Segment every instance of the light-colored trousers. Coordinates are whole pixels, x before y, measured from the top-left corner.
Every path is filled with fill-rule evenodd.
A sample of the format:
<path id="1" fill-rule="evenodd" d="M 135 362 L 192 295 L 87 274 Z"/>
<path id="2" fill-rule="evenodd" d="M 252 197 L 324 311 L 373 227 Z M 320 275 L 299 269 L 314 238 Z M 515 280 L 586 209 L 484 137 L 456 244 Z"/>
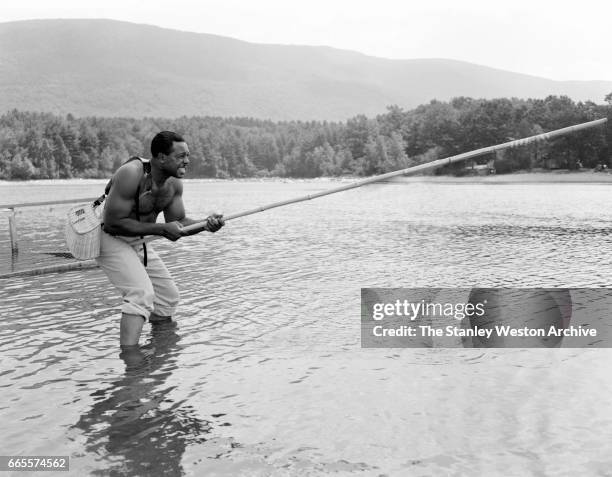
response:
<path id="1" fill-rule="evenodd" d="M 133 314 L 143 316 L 146 320 L 152 312 L 160 316 L 173 316 L 179 301 L 179 293 L 172 277 L 161 259 L 150 244 L 147 244 L 147 267 L 143 265 L 144 256 L 142 244 L 130 245 L 129 241 L 138 241 L 137 237 L 123 237 L 119 238 L 102 231 L 100 243 L 100 255 L 96 260 L 111 282 L 118 290 L 123 298 L 122 313 Z"/>

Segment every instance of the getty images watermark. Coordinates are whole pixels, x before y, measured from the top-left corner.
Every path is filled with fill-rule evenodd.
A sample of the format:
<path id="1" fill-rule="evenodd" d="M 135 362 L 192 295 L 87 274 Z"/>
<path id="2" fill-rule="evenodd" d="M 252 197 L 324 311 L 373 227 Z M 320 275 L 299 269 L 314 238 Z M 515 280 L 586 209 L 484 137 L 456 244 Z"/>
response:
<path id="1" fill-rule="evenodd" d="M 574 348 L 603 347 L 612 347 L 612 289 L 533 289 L 479 288 L 452 289 L 442 288 L 362 288 L 361 293 L 361 344 L 366 348 L 389 347 L 486 347 L 501 348 L 570 347 Z"/>

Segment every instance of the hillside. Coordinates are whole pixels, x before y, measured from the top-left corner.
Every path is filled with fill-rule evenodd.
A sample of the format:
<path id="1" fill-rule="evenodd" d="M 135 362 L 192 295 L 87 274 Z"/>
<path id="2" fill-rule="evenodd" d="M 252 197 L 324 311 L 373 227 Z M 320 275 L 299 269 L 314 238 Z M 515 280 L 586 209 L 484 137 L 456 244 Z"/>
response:
<path id="1" fill-rule="evenodd" d="M 220 36 L 183 32 L 156 27 L 109 20 L 32 20 L 0 24 L 0 112 L 14 108 L 63 114 L 141 117 L 145 116 L 178 117 L 183 115 L 242 116 L 276 119 L 316 119 L 341 120 L 362 113 L 372 116 L 384 112 L 387 105 L 396 104 L 404 108 L 411 108 L 434 99 L 446 100 L 456 96 L 534 98 L 565 94 L 576 100 L 591 100 L 600 103 L 606 94 L 612 91 L 612 81 L 556 81 L 504 71 L 458 61 L 439 59 L 393 60 L 371 57 L 355 52 L 323 47 L 254 44 Z"/>

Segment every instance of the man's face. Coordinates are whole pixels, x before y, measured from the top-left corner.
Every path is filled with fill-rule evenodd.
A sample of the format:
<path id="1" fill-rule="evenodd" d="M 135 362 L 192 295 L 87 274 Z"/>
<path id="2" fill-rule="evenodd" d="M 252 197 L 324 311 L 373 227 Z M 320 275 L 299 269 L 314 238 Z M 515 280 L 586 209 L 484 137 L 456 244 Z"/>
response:
<path id="1" fill-rule="evenodd" d="M 189 163 L 189 150 L 186 142 L 173 142 L 173 147 L 169 155 L 162 155 L 164 160 L 164 170 L 170 175 L 181 179 L 186 173 L 186 168 Z"/>

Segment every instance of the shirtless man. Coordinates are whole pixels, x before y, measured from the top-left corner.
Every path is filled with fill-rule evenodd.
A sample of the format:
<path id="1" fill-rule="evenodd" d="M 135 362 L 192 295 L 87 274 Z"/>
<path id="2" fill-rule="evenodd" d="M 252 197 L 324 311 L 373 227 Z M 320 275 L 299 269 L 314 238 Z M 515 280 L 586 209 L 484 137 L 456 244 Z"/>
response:
<path id="1" fill-rule="evenodd" d="M 186 218 L 182 197 L 183 185 L 180 179 L 185 175 L 189 159 L 189 149 L 184 139 L 174 132 L 162 131 L 155 136 L 151 144 L 152 160 L 148 162 L 134 158 L 123 165 L 116 171 L 108 186 L 101 238 L 100 255 L 96 260 L 111 282 L 121 293 L 123 300 L 120 330 L 120 343 L 122 347 L 137 346 L 143 325 L 147 318 L 153 323 L 170 320 L 179 302 L 179 292 L 166 267 L 151 245 L 142 243 L 142 236 L 157 235 L 175 241 L 183 236 L 196 234 L 204 231 L 215 232 L 225 225 L 221 214 L 213 214 L 203 221 Z M 206 221 L 205 225 L 189 232 L 184 231 L 182 227 Z M 164 214 L 165 223 L 155 223 L 160 211 Z"/>

